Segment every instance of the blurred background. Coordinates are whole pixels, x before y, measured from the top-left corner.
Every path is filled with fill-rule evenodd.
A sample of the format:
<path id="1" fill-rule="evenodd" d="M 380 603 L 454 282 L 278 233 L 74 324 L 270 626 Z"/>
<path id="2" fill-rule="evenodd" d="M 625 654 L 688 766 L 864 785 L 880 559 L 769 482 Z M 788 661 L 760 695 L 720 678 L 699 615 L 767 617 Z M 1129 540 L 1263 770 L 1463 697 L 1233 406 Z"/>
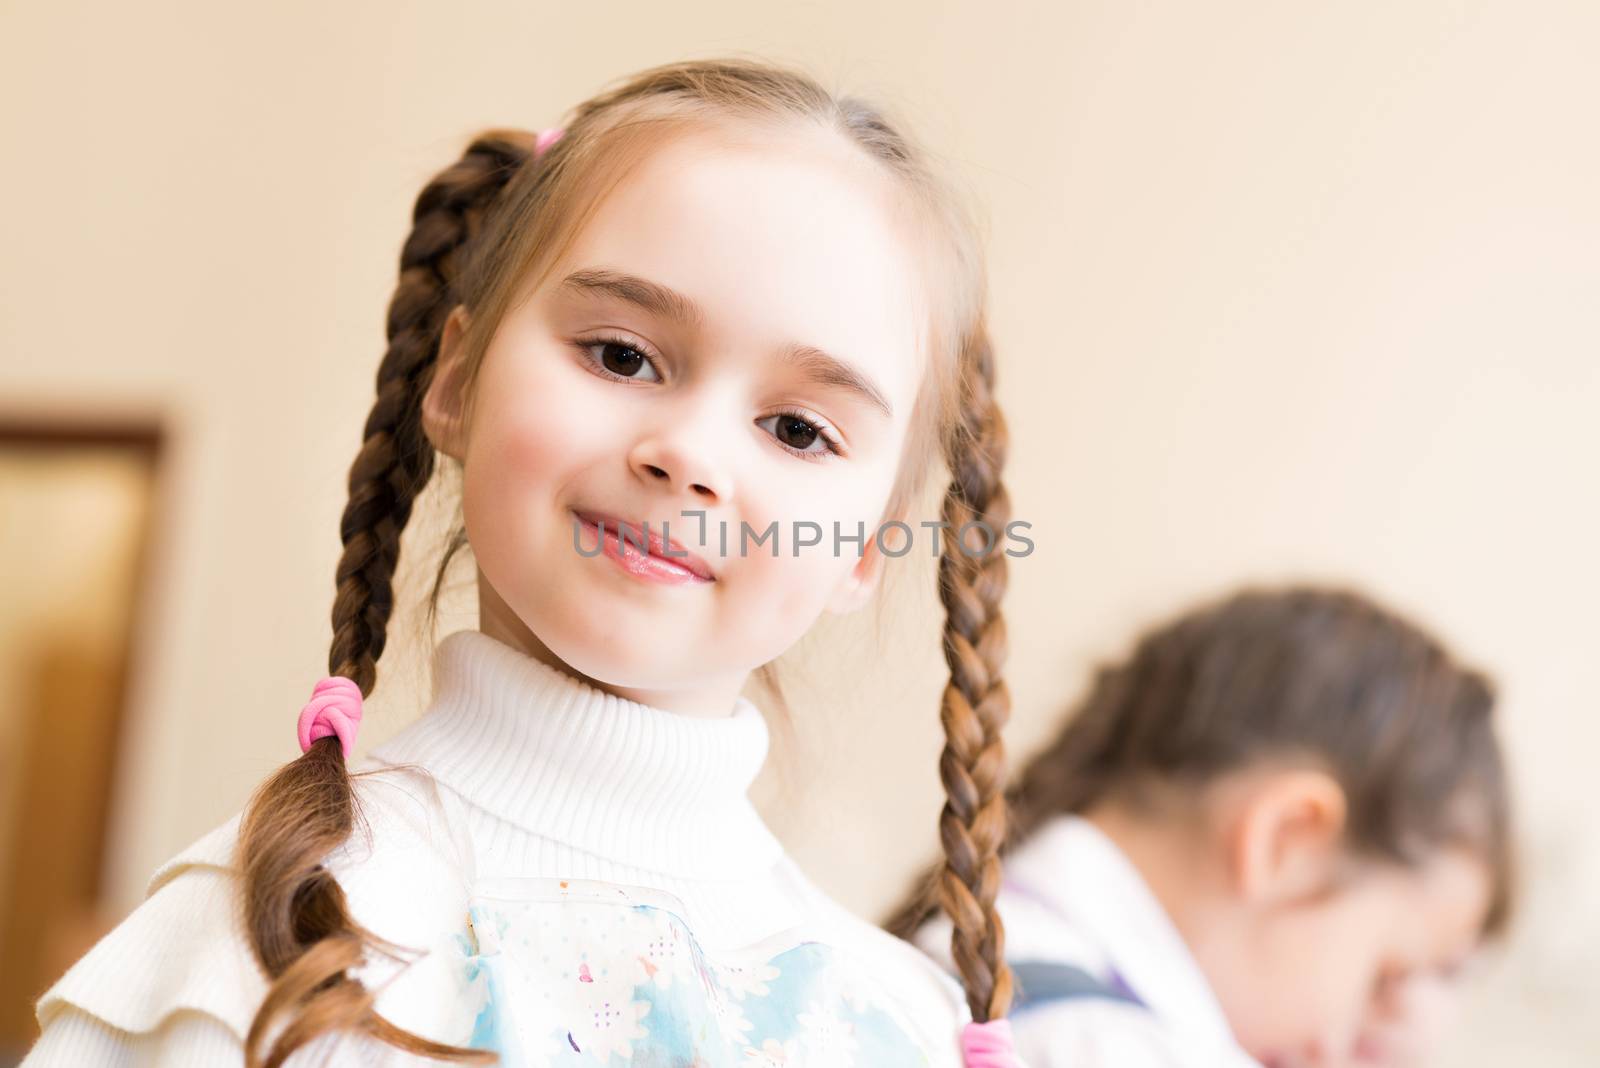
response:
<path id="1" fill-rule="evenodd" d="M 1015 517 L 1031 522 L 1035 553 L 1013 562 L 1008 606 L 1014 754 L 1024 755 L 1052 731 L 1091 670 L 1149 621 L 1244 581 L 1349 581 L 1413 615 L 1498 678 L 1528 863 L 1526 909 L 1510 943 L 1476 978 L 1445 1065 L 1600 1064 L 1600 823 L 1593 816 L 1600 533 L 1600 65 L 1600 6 L 1588 0 L 1408 0 L 1404 3 L 1190 2 L 674 4 L 376 3 L 242 5 L 156 0 L 124 5 L 9 0 L 0 7 L 0 144 L 6 204 L 0 227 L 0 1050 L 32 1042 L 31 999 L 137 901 L 157 864 L 236 812 L 266 773 L 298 754 L 292 722 L 326 663 L 343 484 L 371 397 L 395 266 L 415 193 L 484 126 L 545 127 L 613 77 L 668 59 L 743 51 L 804 64 L 830 86 L 870 96 L 904 117 L 967 185 L 986 216 Z M 940 620 L 930 567 L 906 558 L 880 614 L 823 626 L 781 665 L 796 713 L 757 789 L 774 826 L 820 882 L 862 913 L 880 916 L 936 847 Z M 361 748 L 391 735 L 427 702 L 430 640 L 417 611 L 454 502 L 432 494 L 407 534 L 402 601 Z M 457 569 L 440 634 L 476 623 L 469 566 Z"/>

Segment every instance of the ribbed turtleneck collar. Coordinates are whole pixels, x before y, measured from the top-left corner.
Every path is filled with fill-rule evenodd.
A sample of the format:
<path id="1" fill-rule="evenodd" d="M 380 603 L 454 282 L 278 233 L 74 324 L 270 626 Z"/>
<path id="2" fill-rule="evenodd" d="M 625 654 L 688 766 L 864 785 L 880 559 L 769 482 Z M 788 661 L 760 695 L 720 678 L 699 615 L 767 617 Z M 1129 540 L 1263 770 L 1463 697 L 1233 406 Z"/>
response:
<path id="1" fill-rule="evenodd" d="M 713 719 L 689 717 L 611 695 L 476 630 L 460 630 L 445 637 L 434 650 L 434 699 L 420 717 L 370 753 L 387 763 L 417 763 L 475 805 L 526 830 L 600 857 L 670 876 L 713 879 L 742 877 L 777 861 L 783 852 L 746 795 L 767 754 L 768 732 L 758 708 L 741 696 L 731 717 Z"/>

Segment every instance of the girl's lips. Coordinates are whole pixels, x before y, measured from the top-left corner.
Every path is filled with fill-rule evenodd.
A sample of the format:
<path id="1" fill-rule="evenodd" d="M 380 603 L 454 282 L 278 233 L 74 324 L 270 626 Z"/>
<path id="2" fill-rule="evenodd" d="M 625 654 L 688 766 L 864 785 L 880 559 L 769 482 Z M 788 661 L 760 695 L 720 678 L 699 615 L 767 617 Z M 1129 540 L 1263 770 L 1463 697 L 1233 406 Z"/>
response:
<path id="1" fill-rule="evenodd" d="M 642 577 L 672 580 L 675 572 L 684 578 L 706 582 L 715 581 L 715 576 L 703 559 L 687 550 L 675 539 L 664 540 L 660 528 L 641 521 L 630 521 L 605 513 L 574 509 L 572 514 L 581 522 L 596 527 L 604 523 L 606 553 Z M 638 547 L 640 538 L 647 530 L 649 536 L 648 555 L 639 554 Z M 672 570 L 663 572 L 663 565 Z"/>

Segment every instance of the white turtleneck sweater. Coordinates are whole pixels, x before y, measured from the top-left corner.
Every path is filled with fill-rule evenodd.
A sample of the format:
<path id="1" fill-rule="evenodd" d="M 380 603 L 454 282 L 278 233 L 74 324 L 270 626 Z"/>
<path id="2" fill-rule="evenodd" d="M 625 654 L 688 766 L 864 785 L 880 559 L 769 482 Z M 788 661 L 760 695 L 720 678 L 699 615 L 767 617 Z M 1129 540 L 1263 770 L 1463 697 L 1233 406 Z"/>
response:
<path id="1" fill-rule="evenodd" d="M 895 1048 L 894 1063 L 959 1066 L 958 1036 L 967 1014 L 958 986 L 925 956 L 835 905 L 798 870 L 752 807 L 746 792 L 767 755 L 768 734 L 760 712 L 744 698 L 726 719 L 694 719 L 609 695 L 475 630 L 447 635 L 434 654 L 434 697 L 423 715 L 351 767 L 365 829 L 324 861 L 343 887 L 353 918 L 381 936 L 423 952 L 407 967 L 374 955 L 356 974 L 377 993 L 377 1010 L 399 1026 L 444 1042 L 492 1046 L 518 1027 L 531 1034 L 546 1021 L 527 1005 L 546 1000 L 544 987 L 622 998 L 639 1016 L 606 1033 L 570 1031 L 558 1054 L 588 1044 L 600 1063 L 676 1064 L 670 1050 L 650 1045 L 678 1016 L 713 1013 L 735 1038 L 750 1038 L 749 1064 L 799 1063 L 798 1050 L 839 1068 L 859 1053 L 861 1068 L 888 1068 L 882 1051 Z M 42 1031 L 23 1068 L 243 1065 L 243 1038 L 269 985 L 238 920 L 239 875 L 232 856 L 240 818 L 237 814 L 158 868 L 141 905 L 45 992 L 35 1007 Z M 328 1033 L 297 1052 L 288 1064 L 441 1065 L 360 1036 Z M 563 978 L 590 984 L 614 944 L 634 935 L 693 949 L 674 958 L 614 951 L 643 965 L 650 983 L 584 987 L 562 986 Z M 840 1006 L 874 1006 L 894 1041 L 873 1048 L 862 1025 L 816 1011 L 818 992 L 840 991 Z M 544 947 L 606 927 L 568 967 Z M 816 1029 L 821 1046 L 788 1031 L 762 1045 L 762 1029 L 781 1017 Z M 809 973 L 793 1012 L 776 1000 L 803 961 Z M 539 950 L 512 948 L 518 923 L 543 934 Z M 708 1010 L 681 999 L 701 987 L 715 990 Z M 474 976 L 491 963 L 494 998 Z M 568 1063 L 533 1050 L 525 1064 Z M 695 981 L 669 984 L 674 967 Z M 746 997 L 770 993 L 771 1007 Z"/>

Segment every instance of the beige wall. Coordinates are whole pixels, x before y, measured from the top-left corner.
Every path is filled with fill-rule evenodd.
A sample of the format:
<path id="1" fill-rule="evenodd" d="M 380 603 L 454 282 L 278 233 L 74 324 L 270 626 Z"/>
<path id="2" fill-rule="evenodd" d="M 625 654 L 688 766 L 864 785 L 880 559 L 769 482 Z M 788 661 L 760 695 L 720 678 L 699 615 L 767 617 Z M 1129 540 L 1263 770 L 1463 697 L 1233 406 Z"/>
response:
<path id="1" fill-rule="evenodd" d="M 898 105 L 966 177 L 987 207 L 1016 515 L 1032 522 L 1038 551 L 1015 565 L 1009 611 L 1018 749 L 1037 741 L 1094 658 L 1114 653 L 1138 623 L 1238 579 L 1348 577 L 1414 611 L 1499 675 L 1532 863 L 1532 901 L 1519 942 L 1474 992 L 1475 1008 L 1447 1063 L 1589 1065 L 1600 1042 L 1592 991 L 1600 978 L 1600 834 L 1591 814 L 1600 528 L 1600 315 L 1600 142 L 1595 137 L 1600 5 L 1584 2 L 877 4 L 607 4 L 7 4 L 0 18 L 5 211 L 0 211 L 0 401 L 9 409 L 159 411 L 172 422 L 173 446 L 156 603 L 148 611 L 109 896 L 126 909 L 158 862 L 235 811 L 267 770 L 296 754 L 292 719 L 324 666 L 342 484 L 369 400 L 395 262 L 413 195 L 478 126 L 544 126 L 606 79 L 658 60 L 739 49 L 805 62 L 827 80 Z M 884 670 L 850 695 L 792 665 L 802 709 L 785 781 L 761 787 L 775 822 L 820 880 L 861 910 L 882 908 L 935 843 L 938 661 L 931 584 L 911 575 L 906 602 L 892 606 Z M 386 675 L 374 699 L 370 744 L 415 712 L 424 680 L 415 661 Z M 869 621 L 853 621 L 813 644 L 870 673 Z"/>

